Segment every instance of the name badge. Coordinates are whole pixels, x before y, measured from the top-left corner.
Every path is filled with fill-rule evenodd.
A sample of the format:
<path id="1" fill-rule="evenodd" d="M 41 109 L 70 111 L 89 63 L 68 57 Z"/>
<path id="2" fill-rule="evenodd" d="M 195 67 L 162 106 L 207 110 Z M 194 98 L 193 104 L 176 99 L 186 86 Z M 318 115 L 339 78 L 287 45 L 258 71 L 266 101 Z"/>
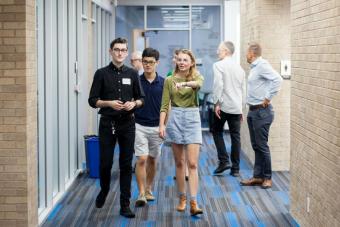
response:
<path id="1" fill-rule="evenodd" d="M 131 79 L 129 78 L 123 78 L 122 80 L 122 84 L 125 85 L 131 85 Z"/>

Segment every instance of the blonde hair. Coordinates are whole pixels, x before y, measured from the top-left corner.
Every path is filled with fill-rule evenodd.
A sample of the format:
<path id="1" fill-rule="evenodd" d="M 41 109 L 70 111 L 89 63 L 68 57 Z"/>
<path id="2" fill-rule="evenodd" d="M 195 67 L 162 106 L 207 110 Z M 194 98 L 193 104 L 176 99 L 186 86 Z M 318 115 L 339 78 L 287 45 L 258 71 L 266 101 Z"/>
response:
<path id="1" fill-rule="evenodd" d="M 192 64 L 192 65 L 189 70 L 189 74 L 186 77 L 186 81 L 192 81 L 197 75 L 198 74 L 196 68 L 196 62 L 194 54 L 189 50 L 187 49 L 180 49 L 177 55 L 181 53 L 188 55 L 190 57 Z M 177 64 L 176 63 L 175 74 L 179 72 L 179 69 Z"/>

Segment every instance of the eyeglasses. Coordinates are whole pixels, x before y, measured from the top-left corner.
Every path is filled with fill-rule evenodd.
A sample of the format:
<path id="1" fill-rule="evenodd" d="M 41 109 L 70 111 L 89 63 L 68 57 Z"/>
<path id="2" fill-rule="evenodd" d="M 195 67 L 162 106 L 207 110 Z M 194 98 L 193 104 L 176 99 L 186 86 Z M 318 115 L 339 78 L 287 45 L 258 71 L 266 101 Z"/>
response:
<path id="1" fill-rule="evenodd" d="M 147 64 L 152 65 L 153 65 L 157 62 L 155 61 L 148 61 L 144 60 L 141 62 L 145 65 L 149 65 Z"/>
<path id="2" fill-rule="evenodd" d="M 128 50 L 126 49 L 113 48 L 113 51 L 117 53 L 122 52 L 123 53 L 127 53 Z"/>

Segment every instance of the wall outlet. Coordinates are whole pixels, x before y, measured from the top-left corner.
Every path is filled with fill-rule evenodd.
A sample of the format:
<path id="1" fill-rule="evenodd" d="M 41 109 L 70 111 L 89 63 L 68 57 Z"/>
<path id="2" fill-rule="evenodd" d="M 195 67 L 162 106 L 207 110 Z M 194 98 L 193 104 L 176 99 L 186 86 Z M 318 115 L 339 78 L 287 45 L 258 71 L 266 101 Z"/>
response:
<path id="1" fill-rule="evenodd" d="M 308 214 L 310 211 L 310 198 L 308 195 L 306 201 L 307 201 L 306 208 Z"/>
<path id="2" fill-rule="evenodd" d="M 289 60 L 281 60 L 281 75 L 283 78 L 284 79 L 290 79 L 291 73 L 291 61 Z"/>

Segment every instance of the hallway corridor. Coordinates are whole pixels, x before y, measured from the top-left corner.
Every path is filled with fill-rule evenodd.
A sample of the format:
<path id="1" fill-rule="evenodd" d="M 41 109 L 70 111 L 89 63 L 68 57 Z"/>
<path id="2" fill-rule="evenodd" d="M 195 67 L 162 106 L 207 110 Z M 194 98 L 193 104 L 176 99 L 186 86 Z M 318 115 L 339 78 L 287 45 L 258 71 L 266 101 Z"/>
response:
<path id="1" fill-rule="evenodd" d="M 133 175 L 131 208 L 136 212 L 136 219 L 126 219 L 119 215 L 119 203 L 118 164 L 117 155 L 115 155 L 111 185 L 111 189 L 106 202 L 102 209 L 95 208 L 94 201 L 96 196 L 100 189 L 98 180 L 89 178 L 86 174 L 79 176 L 64 197 L 47 218 L 42 226 L 160 226 L 285 226 L 299 226 L 289 213 L 289 172 L 273 172 L 273 185 L 271 189 L 264 190 L 259 187 L 241 187 L 238 179 L 231 176 L 227 170 L 223 176 L 211 176 L 215 168 L 217 158 L 212 137 L 209 132 L 203 132 L 204 140 L 201 148 L 199 172 L 200 180 L 200 189 L 198 201 L 205 213 L 199 218 L 190 216 L 189 209 L 184 213 L 175 212 L 175 207 L 177 203 L 176 186 L 173 177 L 175 171 L 172 153 L 169 147 L 164 147 L 163 152 L 159 160 L 158 173 L 155 180 L 154 193 L 157 201 L 150 202 L 143 208 L 135 208 L 134 203 L 138 194 L 135 176 Z M 252 174 L 252 168 L 242 153 L 241 158 L 241 178 L 249 178 Z M 226 138 L 227 143 L 229 138 Z"/>

